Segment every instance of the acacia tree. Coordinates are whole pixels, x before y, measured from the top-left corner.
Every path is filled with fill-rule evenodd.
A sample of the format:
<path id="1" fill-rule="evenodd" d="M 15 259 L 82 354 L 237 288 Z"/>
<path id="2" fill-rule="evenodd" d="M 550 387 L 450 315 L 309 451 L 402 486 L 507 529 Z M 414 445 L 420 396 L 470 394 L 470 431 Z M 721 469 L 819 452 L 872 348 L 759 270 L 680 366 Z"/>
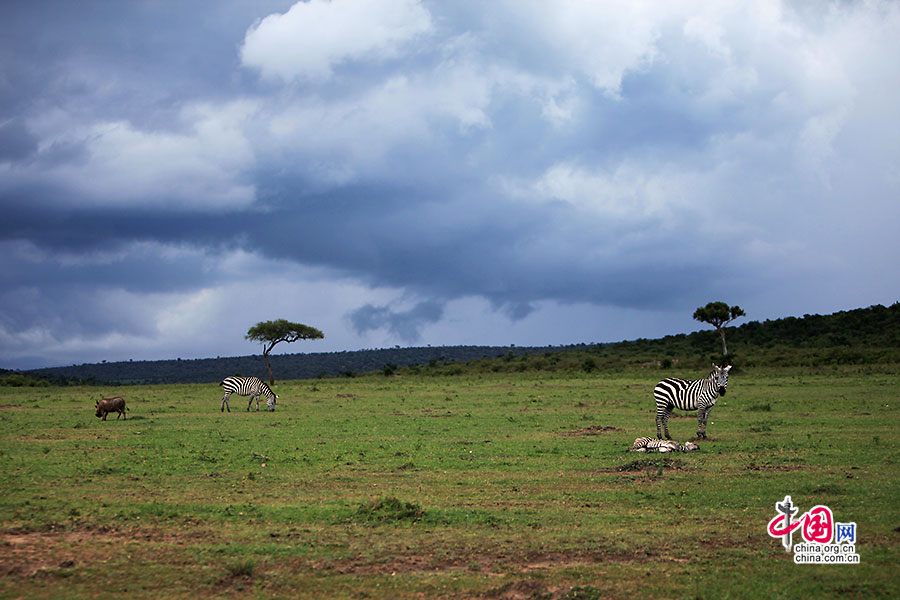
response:
<path id="1" fill-rule="evenodd" d="M 321 339 L 325 336 L 319 329 L 303 324 L 290 322 L 283 319 L 268 321 L 258 323 L 249 329 L 245 339 L 263 343 L 263 352 L 269 375 L 270 385 L 274 385 L 274 380 L 268 356 L 275 345 L 281 342 L 293 342 L 303 339 Z"/>
<path id="2" fill-rule="evenodd" d="M 725 328 L 727 324 L 742 316 L 746 316 L 746 314 L 738 305 L 730 306 L 723 302 L 710 302 L 704 307 L 697 308 L 693 315 L 693 319 L 712 325 L 720 335 L 723 347 L 723 356 L 727 356 L 728 352 L 725 337 Z"/>

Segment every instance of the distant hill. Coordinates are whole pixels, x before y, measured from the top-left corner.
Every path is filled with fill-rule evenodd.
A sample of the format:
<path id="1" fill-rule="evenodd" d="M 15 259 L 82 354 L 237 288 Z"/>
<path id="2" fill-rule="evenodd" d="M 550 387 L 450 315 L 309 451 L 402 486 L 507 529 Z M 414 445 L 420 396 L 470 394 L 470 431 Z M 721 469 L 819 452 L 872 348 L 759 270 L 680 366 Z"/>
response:
<path id="1" fill-rule="evenodd" d="M 464 362 L 509 354 L 522 355 L 535 353 L 556 352 L 575 347 L 539 347 L 446 346 L 384 349 L 321 353 L 269 355 L 275 378 L 285 380 L 354 375 L 372 371 L 418 365 L 441 365 Z M 182 360 L 108 362 L 38 369 L 21 372 L 32 377 L 50 379 L 53 384 L 64 380 L 88 383 L 137 384 L 220 382 L 226 376 L 238 374 L 246 376 L 254 375 L 266 379 L 267 372 L 263 356 L 258 354 L 249 356 Z"/>
<path id="2" fill-rule="evenodd" d="M 436 374 L 458 374 L 463 372 L 584 371 L 613 371 L 636 368 L 695 370 L 708 368 L 710 360 L 717 360 L 721 345 L 714 331 L 710 329 L 651 340 L 641 339 L 610 344 L 578 345 L 559 347 L 500 347 L 466 346 L 405 348 L 344 352 L 276 355 L 269 357 L 277 380 L 354 375 L 374 371 L 392 372 L 404 368 Z M 760 322 L 753 321 L 727 330 L 730 358 L 739 368 L 835 368 L 850 365 L 886 365 L 893 370 L 900 368 L 900 302 L 887 307 L 879 305 L 826 315 L 807 315 Z M 217 382 L 226 376 L 236 374 L 266 377 L 266 368 L 261 355 L 212 359 L 115 362 L 0 373 L 0 382 L 9 385 L 27 385 L 36 378 L 53 384 L 79 383 L 128 384 L 189 383 Z"/>
<path id="3" fill-rule="evenodd" d="M 889 307 L 880 305 L 823 315 L 807 315 L 760 322 L 752 321 L 736 327 L 728 327 L 726 333 L 731 361 L 742 368 L 781 367 L 831 367 L 843 365 L 900 365 L 900 303 L 896 302 Z M 637 340 L 615 344 L 596 351 L 621 365 L 625 363 L 635 364 L 644 361 L 662 361 L 707 368 L 710 360 L 719 358 L 721 344 L 716 333 L 710 328 L 699 332 L 669 336 L 654 340 Z"/>

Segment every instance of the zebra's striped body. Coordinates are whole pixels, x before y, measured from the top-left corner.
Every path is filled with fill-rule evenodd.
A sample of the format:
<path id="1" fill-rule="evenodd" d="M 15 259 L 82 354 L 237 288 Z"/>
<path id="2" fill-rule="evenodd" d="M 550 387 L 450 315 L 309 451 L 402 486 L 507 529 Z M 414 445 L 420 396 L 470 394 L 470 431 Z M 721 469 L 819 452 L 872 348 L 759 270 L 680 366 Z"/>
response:
<path id="1" fill-rule="evenodd" d="M 689 441 L 682 444 L 669 440 L 664 440 L 647 437 L 640 437 L 635 439 L 634 443 L 631 450 L 638 452 L 646 452 L 657 451 L 661 453 L 675 451 L 686 452 L 700 449 L 698 445 Z"/>
<path id="2" fill-rule="evenodd" d="M 250 396 L 247 410 L 249 411 L 255 397 L 256 400 L 256 410 L 259 411 L 259 399 L 262 394 L 267 398 L 267 406 L 269 411 L 274 411 L 277 397 L 268 385 L 256 377 L 240 377 L 232 376 L 224 379 L 220 384 L 225 390 L 222 402 L 222 411 L 224 412 L 226 408 L 230 411 L 228 400 L 231 394 L 235 393 L 241 396 Z"/>
<path id="3" fill-rule="evenodd" d="M 657 384 L 654 390 L 654 395 L 657 408 L 656 416 L 657 432 L 657 438 L 662 439 L 661 425 L 664 429 L 666 439 L 671 439 L 667 425 L 669 417 L 675 408 L 689 411 L 698 410 L 698 423 L 697 438 L 706 438 L 706 426 L 709 413 L 719 397 L 725 395 L 728 381 L 728 373 L 732 366 L 721 367 L 713 365 L 714 369 L 710 375 L 704 379 L 690 381 L 676 378 L 667 378 Z"/>

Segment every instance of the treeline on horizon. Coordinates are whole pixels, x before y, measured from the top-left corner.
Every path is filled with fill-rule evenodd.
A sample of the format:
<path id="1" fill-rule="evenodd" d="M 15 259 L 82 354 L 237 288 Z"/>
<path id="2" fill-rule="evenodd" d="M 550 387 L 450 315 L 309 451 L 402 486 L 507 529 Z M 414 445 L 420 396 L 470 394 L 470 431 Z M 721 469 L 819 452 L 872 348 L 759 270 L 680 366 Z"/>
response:
<path id="1" fill-rule="evenodd" d="M 640 339 L 615 343 L 556 347 L 514 347 L 456 346 L 382 349 L 341 352 L 270 355 L 276 380 L 347 376 L 375 372 L 387 375 L 428 373 L 438 375 L 539 371 L 554 372 L 609 372 L 640 368 L 691 372 L 708 369 L 711 362 L 723 359 L 717 353 L 721 346 L 717 334 L 712 329 L 654 339 Z M 888 307 L 879 305 L 826 315 L 808 315 L 747 323 L 727 329 L 730 362 L 740 369 L 798 367 L 817 369 L 864 365 L 900 366 L 900 301 Z M 227 358 L 99 363 L 21 371 L 0 370 L 0 385 L 103 385 L 218 382 L 226 376 L 235 374 L 264 376 L 266 369 L 261 355 Z"/>

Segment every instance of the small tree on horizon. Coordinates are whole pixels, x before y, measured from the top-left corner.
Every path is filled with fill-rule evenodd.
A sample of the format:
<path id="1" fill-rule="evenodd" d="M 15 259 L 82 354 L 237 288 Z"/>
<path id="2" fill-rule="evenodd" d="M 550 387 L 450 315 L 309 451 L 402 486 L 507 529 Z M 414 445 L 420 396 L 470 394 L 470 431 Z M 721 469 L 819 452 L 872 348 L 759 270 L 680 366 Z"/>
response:
<path id="1" fill-rule="evenodd" d="M 281 342 L 293 342 L 303 339 L 323 339 L 324 335 L 319 329 L 303 324 L 290 322 L 284 319 L 280 319 L 273 321 L 267 321 L 258 323 L 249 329 L 245 338 L 263 343 L 263 353 L 269 375 L 270 385 L 274 385 L 274 379 L 268 356 L 275 345 Z"/>
<path id="2" fill-rule="evenodd" d="M 738 318 L 747 315 L 738 305 L 730 306 L 726 303 L 722 302 L 710 302 L 704 307 L 697 308 L 692 317 L 696 320 L 712 325 L 720 336 L 723 348 L 723 357 L 727 357 L 728 353 L 725 336 L 725 327 L 731 322 Z"/>

